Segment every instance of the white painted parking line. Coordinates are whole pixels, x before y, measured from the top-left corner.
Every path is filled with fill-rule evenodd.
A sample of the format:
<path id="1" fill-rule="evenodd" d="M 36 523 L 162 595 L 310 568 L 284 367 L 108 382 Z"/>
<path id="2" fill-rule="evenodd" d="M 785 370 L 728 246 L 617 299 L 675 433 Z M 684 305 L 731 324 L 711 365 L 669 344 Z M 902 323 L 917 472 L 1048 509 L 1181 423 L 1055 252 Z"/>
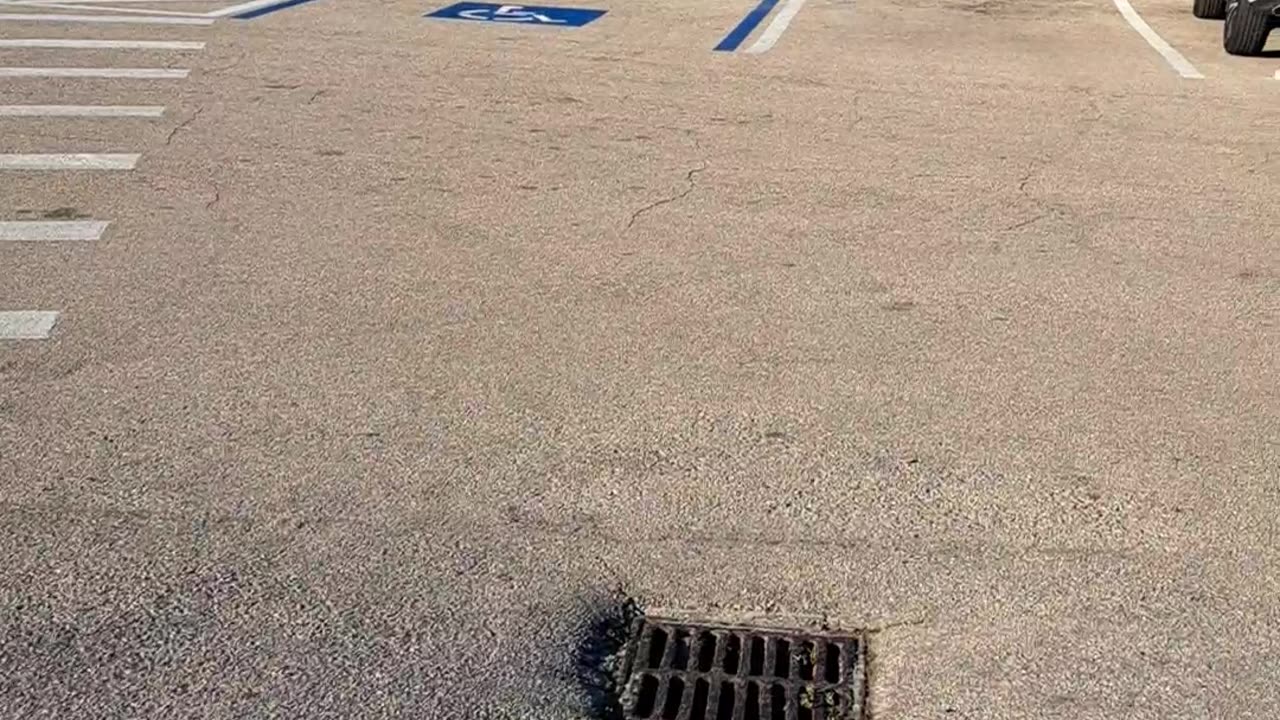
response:
<path id="1" fill-rule="evenodd" d="M 212 0 L 73 0 L 78 5 L 108 5 L 102 10 L 111 11 L 115 10 L 114 6 L 124 4 L 144 4 L 148 5 L 163 4 L 182 4 L 186 5 L 199 4 Z M 62 3 L 51 0 L 0 0 L 0 6 L 13 5 L 55 6 Z"/>
<path id="2" fill-rule="evenodd" d="M 96 154 L 82 153 L 80 154 L 0 154 L 0 170 L 132 170 L 141 156 L 137 154 Z"/>
<path id="3" fill-rule="evenodd" d="M 210 17 L 223 17 L 235 15 L 256 10 L 280 3 L 282 0 L 251 0 L 240 4 L 217 9 L 206 14 Z"/>
<path id="4" fill-rule="evenodd" d="M 770 50 L 777 42 L 804 5 L 806 0 L 786 0 L 782 8 L 770 24 L 753 45 L 745 51 L 751 54 L 759 54 Z"/>
<path id="5" fill-rule="evenodd" d="M 1184 78 L 1191 79 L 1203 79 L 1204 77 L 1184 56 L 1171 46 L 1147 24 L 1132 6 L 1128 0 L 1112 0 L 1117 9 L 1133 29 L 1146 40 L 1148 44 L 1160 54 L 1170 66 Z"/>
<path id="6" fill-rule="evenodd" d="M 182 4 L 189 5 L 212 1 L 210 0 L 74 0 L 76 4 L 85 5 L 107 5 L 106 11 L 113 11 L 115 5 L 126 4 L 145 4 L 149 5 L 160 4 Z M 51 0 L 0 0 L 0 6 L 12 5 L 56 6 L 62 3 Z"/>
<path id="7" fill-rule="evenodd" d="M 52 311 L 0 311 L 0 340 L 47 339 L 59 317 L 59 313 Z"/>
<path id="8" fill-rule="evenodd" d="M 184 11 L 169 11 L 150 8 L 145 9 L 123 8 L 117 7 L 105 8 L 88 5 L 65 3 L 19 1 L 0 3 L 0 5 L 11 6 L 37 6 L 43 8 L 63 10 L 86 10 L 91 12 L 105 10 L 116 14 L 129 15 L 141 15 L 175 17 L 205 17 L 205 13 L 196 13 Z"/>
<path id="9" fill-rule="evenodd" d="M 31 67 L 0 67 L 0 78 L 100 78 L 153 79 L 177 79 L 186 78 L 189 74 L 189 69 L 151 68 L 86 68 L 64 67 L 41 68 Z"/>
<path id="10" fill-rule="evenodd" d="M 76 39 L 50 39 L 26 38 L 14 39 L 0 38 L 0 48 L 77 49 L 137 49 L 160 50 L 202 50 L 205 46 L 205 42 L 183 41 L 106 40 Z"/>
<path id="11" fill-rule="evenodd" d="M 98 23 L 149 24 L 204 25 L 211 25 L 216 21 L 212 18 L 128 15 L 88 15 L 9 13 L 0 12 L 0 21 L 41 22 L 75 22 Z"/>
<path id="12" fill-rule="evenodd" d="M 74 241 L 98 241 L 109 224 L 109 221 L 13 221 L 11 222 L 0 222 L 0 242 L 51 242 Z"/>
<path id="13" fill-rule="evenodd" d="M 162 117 L 165 108 L 161 106 L 84 106 L 62 105 L 0 105 L 0 117 Z"/>

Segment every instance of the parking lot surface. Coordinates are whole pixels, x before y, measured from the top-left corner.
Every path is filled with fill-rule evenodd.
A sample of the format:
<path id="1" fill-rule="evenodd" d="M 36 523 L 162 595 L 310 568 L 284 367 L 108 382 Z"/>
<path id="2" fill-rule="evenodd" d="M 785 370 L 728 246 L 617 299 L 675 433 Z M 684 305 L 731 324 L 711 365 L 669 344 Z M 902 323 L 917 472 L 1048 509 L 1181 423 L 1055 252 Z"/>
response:
<path id="1" fill-rule="evenodd" d="M 1175 1 L 784 0 L 742 32 L 755 6 L 735 0 L 598 0 L 536 12 L 510 5 L 433 18 L 448 2 L 172 3 L 0 2 L 0 717 L 592 718 L 579 647 L 619 603 L 871 631 L 872 718 L 1277 718 L 1280 704 L 1280 255 L 1277 55 L 1228 57 L 1220 29 Z"/>

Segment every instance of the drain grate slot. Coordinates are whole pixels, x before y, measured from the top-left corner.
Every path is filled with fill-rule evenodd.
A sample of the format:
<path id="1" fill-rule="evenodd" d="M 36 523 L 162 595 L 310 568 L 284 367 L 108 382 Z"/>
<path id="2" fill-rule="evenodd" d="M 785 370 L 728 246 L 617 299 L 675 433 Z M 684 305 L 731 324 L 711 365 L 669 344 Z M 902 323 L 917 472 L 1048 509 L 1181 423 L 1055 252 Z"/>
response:
<path id="1" fill-rule="evenodd" d="M 864 717 L 866 662 L 865 636 L 861 635 L 683 623 L 665 619 L 642 617 L 634 622 L 627 656 L 623 706 L 627 720 L 860 720 Z"/>

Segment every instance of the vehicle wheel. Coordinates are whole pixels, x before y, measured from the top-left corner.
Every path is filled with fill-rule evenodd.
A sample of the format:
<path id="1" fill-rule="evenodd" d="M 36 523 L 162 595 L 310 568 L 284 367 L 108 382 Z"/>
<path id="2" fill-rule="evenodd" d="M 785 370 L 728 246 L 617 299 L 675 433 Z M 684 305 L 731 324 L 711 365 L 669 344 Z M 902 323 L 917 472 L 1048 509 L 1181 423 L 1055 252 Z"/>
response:
<path id="1" fill-rule="evenodd" d="M 1193 0 L 1193 15 L 1198 18 L 1205 19 L 1223 19 L 1226 15 L 1226 0 Z"/>
<path id="2" fill-rule="evenodd" d="M 1258 55 L 1265 46 L 1270 29 L 1268 15 L 1255 11 L 1250 4 L 1242 0 L 1233 4 L 1228 8 L 1224 28 L 1224 48 L 1231 55 Z"/>

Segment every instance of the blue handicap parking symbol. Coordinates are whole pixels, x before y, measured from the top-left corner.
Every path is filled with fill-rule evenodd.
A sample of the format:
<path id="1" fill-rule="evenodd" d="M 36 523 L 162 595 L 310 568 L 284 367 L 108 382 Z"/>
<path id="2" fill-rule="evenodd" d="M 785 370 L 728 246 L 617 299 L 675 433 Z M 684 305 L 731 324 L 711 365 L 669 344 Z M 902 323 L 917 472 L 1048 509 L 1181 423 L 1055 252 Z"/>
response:
<path id="1" fill-rule="evenodd" d="M 546 25 L 570 27 L 581 27 L 604 15 L 606 11 L 580 8 L 513 5 L 476 2 L 460 2 L 425 15 L 426 17 L 534 25 Z"/>

